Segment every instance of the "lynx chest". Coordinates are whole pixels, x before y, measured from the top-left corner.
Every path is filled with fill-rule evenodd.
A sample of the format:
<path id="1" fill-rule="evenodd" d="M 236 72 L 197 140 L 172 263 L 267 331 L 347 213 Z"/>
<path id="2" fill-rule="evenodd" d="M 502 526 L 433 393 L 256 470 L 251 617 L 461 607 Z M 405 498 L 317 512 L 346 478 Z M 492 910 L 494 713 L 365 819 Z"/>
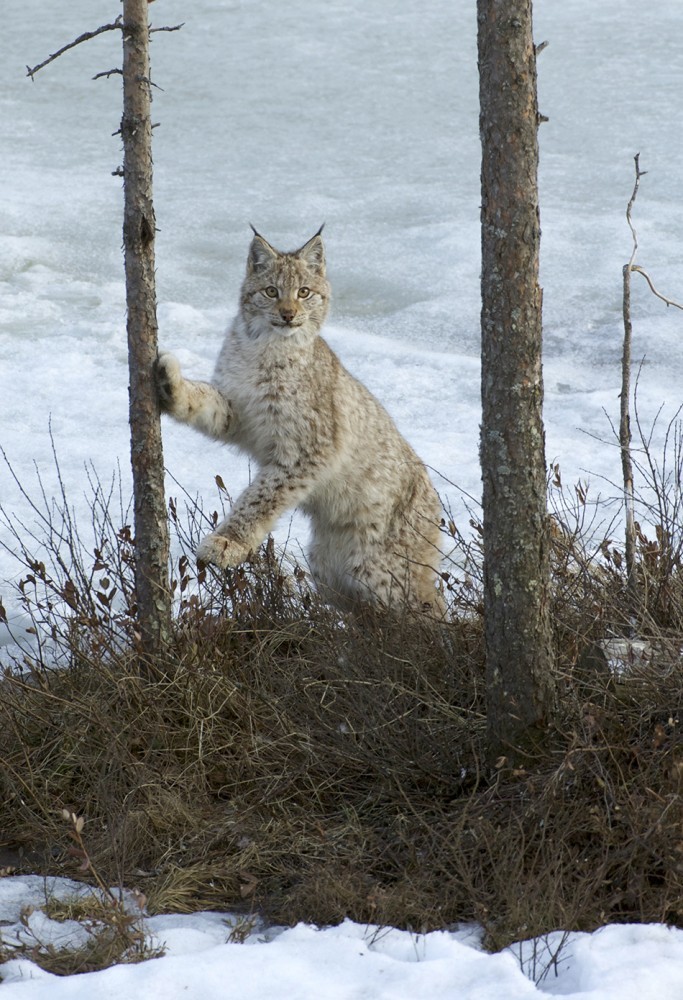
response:
<path id="1" fill-rule="evenodd" d="M 258 356 L 245 356 L 240 352 L 235 352 L 227 365 L 222 365 L 214 379 L 221 391 L 232 403 L 236 417 L 235 442 L 263 465 L 272 463 L 289 464 L 298 460 L 303 451 L 309 452 L 315 436 L 315 422 L 311 372 L 299 358 Z"/>

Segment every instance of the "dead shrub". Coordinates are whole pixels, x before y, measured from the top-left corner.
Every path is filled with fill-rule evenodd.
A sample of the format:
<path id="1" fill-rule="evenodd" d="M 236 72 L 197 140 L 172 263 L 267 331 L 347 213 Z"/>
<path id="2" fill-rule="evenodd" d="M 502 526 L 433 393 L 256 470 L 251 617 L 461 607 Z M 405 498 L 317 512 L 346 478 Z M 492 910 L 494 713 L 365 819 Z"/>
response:
<path id="1" fill-rule="evenodd" d="M 445 524 L 456 545 L 467 546 L 443 580 L 452 606 L 446 624 L 415 614 L 344 616 L 320 603 L 294 561 L 283 560 L 269 543 L 251 564 L 226 574 L 195 573 L 190 552 L 207 516 L 191 506 L 188 519 L 170 507 L 183 546 L 173 565 L 177 602 L 177 643 L 152 674 L 139 671 L 129 604 L 101 601 L 101 573 L 118 594 L 129 594 L 129 539 L 107 512 L 96 545 L 86 545 L 71 531 L 69 558 L 54 556 L 39 574 L 22 538 L 29 581 L 21 590 L 37 630 L 49 627 L 49 639 L 4 673 L 0 703 L 0 823 L 9 847 L 41 872 L 74 874 L 60 810 L 88 817 L 88 880 L 94 867 L 105 882 L 141 887 L 151 910 L 227 909 L 280 922 L 353 920 L 424 930 L 474 919 L 483 925 L 492 948 L 561 928 L 590 929 L 610 920 L 682 922 L 683 875 L 680 641 L 676 630 L 648 615 L 650 656 L 615 670 L 604 640 L 630 634 L 625 582 L 609 533 L 590 542 L 583 518 L 590 505 L 579 488 L 570 504 L 558 505 L 553 536 L 553 609 L 563 705 L 543 747 L 521 767 L 490 769 L 486 757 L 484 663 L 476 546 Z"/>
<path id="2" fill-rule="evenodd" d="M 37 908 L 31 905 L 22 908 L 19 918 L 20 930 L 0 934 L 0 961 L 5 962 L 18 957 L 25 958 L 54 975 L 65 976 L 108 968 L 112 965 L 135 963 L 163 955 L 163 949 L 148 939 L 142 920 L 146 899 L 140 893 L 128 894 L 128 901 L 121 890 L 118 895 L 104 883 L 98 870 L 92 863 L 83 835 L 84 818 L 64 810 L 62 818 L 66 820 L 72 845 L 70 853 L 80 861 L 79 871 L 89 873 L 94 889 L 70 895 L 49 894 L 46 889 L 44 905 Z M 68 943 L 61 944 L 50 940 L 50 930 L 43 920 L 34 921 L 34 915 L 47 917 L 53 924 L 69 923 Z"/>

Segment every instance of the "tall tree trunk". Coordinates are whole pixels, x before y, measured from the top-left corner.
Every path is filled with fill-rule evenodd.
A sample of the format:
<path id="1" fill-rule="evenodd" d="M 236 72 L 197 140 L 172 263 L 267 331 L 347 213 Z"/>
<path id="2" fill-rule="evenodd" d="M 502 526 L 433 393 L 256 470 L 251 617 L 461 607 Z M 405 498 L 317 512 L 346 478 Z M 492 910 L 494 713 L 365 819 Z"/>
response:
<path id="1" fill-rule="evenodd" d="M 164 487 L 164 468 L 159 410 L 153 373 L 157 350 L 157 333 L 154 248 L 155 220 L 152 198 L 151 90 L 149 56 L 148 0 L 123 0 L 123 113 L 121 127 L 124 149 L 124 214 L 123 237 L 125 259 L 129 369 L 129 394 L 134 501 L 137 605 L 143 651 L 149 656 L 168 643 L 171 626 L 171 601 L 168 577 L 169 539 Z"/>
<path id="2" fill-rule="evenodd" d="M 542 295 L 538 282 L 540 235 L 537 177 L 538 165 L 536 59 L 532 35 L 532 0 L 477 0 L 480 89 L 480 130 L 482 145 L 482 421 L 481 452 L 483 483 L 485 617 L 489 742 L 493 754 L 512 754 L 528 745 L 553 711 L 555 696 L 548 599 L 546 476 L 542 414 Z"/>

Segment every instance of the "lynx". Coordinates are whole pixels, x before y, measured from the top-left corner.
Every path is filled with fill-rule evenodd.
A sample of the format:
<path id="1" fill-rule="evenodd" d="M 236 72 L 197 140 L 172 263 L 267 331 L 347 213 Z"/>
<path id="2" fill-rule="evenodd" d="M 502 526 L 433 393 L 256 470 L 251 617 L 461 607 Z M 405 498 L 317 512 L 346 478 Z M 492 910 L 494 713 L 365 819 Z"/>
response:
<path id="1" fill-rule="evenodd" d="M 254 230 L 238 312 L 221 348 L 211 383 L 184 379 L 175 356 L 163 352 L 157 362 L 157 382 L 162 410 L 211 437 L 237 446 L 256 461 L 259 473 L 233 504 L 230 515 L 202 540 L 196 553 L 198 560 L 221 568 L 236 567 L 262 542 L 281 514 L 298 506 L 313 523 L 308 567 L 323 598 L 347 610 L 372 603 L 386 606 L 400 602 L 441 611 L 441 598 L 435 586 L 439 559 L 440 504 L 425 467 L 377 399 L 347 371 L 319 333 L 328 312 L 330 297 L 321 229 L 298 250 L 282 254 Z"/>

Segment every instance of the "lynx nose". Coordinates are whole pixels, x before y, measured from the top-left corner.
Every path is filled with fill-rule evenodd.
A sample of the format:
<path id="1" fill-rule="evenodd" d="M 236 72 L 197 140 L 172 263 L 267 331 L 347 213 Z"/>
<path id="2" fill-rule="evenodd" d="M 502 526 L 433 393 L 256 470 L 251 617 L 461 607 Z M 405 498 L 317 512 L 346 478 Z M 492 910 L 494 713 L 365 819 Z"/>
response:
<path id="1" fill-rule="evenodd" d="M 280 309 L 280 314 L 282 318 L 287 324 L 291 324 L 295 316 L 295 310 L 292 308 L 284 307 Z"/>

